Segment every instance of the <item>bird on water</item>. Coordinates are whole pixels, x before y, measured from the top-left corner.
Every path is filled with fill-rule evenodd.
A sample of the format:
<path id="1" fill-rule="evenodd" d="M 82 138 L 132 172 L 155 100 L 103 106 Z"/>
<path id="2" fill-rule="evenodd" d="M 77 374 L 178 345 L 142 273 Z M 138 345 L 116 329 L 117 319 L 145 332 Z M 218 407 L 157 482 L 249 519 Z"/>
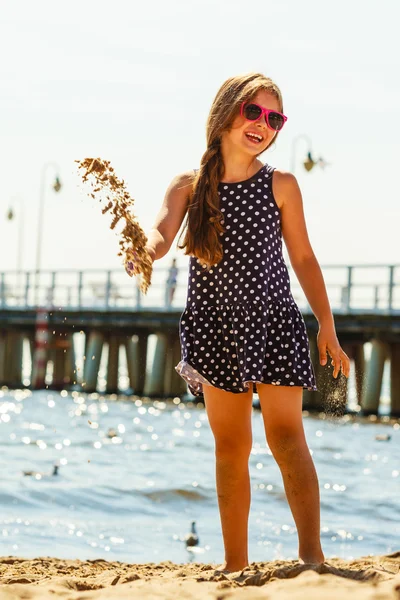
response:
<path id="1" fill-rule="evenodd" d="M 46 473 L 34 471 L 23 471 L 24 476 L 30 476 L 35 477 L 39 479 L 45 477 L 51 477 L 57 475 L 58 475 L 58 471 L 59 467 L 58 465 L 54 465 L 53 467 L 53 471 L 50 473 Z"/>
<path id="2" fill-rule="evenodd" d="M 191 532 L 186 535 L 184 539 L 186 546 L 186 547 L 190 547 L 197 546 L 199 543 L 199 538 L 197 534 L 195 525 L 196 523 L 194 520 L 191 524 Z"/>

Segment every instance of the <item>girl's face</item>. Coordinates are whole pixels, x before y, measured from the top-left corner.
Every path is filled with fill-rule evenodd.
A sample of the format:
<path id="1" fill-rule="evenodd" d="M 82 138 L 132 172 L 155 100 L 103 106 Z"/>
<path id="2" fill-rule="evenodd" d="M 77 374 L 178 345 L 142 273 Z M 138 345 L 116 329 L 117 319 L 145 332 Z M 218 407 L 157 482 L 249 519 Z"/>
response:
<path id="1" fill-rule="evenodd" d="M 266 116 L 264 113 L 261 118 L 256 121 L 249 121 L 243 115 L 238 114 L 235 119 L 230 130 L 226 131 L 222 134 L 222 142 L 227 149 L 230 148 L 240 149 L 248 154 L 256 156 L 264 151 L 268 146 L 277 134 L 266 125 Z M 276 97 L 268 92 L 263 90 L 258 92 L 251 100 L 251 101 L 265 108 L 280 111 L 279 103 Z M 262 138 L 256 140 L 254 136 L 248 135 L 252 133 L 258 134 Z"/>

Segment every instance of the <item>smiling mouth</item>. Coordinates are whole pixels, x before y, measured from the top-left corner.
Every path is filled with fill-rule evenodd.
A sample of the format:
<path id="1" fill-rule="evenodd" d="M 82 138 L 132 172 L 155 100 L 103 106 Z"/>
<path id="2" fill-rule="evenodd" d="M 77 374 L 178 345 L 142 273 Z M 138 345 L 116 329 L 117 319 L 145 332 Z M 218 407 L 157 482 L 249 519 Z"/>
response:
<path id="1" fill-rule="evenodd" d="M 258 144 L 262 142 L 263 141 L 263 137 L 261 135 L 253 133 L 247 132 L 245 134 L 247 138 L 248 139 L 252 142 Z"/>

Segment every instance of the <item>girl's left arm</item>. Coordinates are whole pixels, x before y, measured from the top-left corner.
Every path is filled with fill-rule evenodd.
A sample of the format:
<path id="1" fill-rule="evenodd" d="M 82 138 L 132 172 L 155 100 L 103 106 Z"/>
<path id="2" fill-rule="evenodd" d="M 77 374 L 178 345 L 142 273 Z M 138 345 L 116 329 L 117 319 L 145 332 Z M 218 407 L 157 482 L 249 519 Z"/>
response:
<path id="1" fill-rule="evenodd" d="M 334 368 L 333 376 L 336 378 L 341 368 L 344 375 L 348 378 L 350 371 L 350 360 L 341 347 L 337 338 L 333 317 L 329 302 L 322 272 L 309 240 L 305 219 L 301 192 L 296 179 L 294 175 L 276 170 L 273 177 L 273 193 L 277 204 L 281 212 L 282 235 L 289 254 L 290 261 L 311 308 L 319 324 L 317 339 L 320 363 L 325 366 L 327 359 L 327 351 L 331 357 Z"/>

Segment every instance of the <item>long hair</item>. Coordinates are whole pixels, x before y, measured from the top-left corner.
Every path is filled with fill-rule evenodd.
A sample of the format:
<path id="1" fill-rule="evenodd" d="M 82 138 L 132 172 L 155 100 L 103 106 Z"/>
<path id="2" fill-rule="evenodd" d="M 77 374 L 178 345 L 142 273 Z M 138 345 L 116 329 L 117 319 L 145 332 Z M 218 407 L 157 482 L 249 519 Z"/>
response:
<path id="1" fill-rule="evenodd" d="M 197 257 L 200 263 L 209 270 L 212 266 L 219 263 L 223 256 L 223 251 L 220 236 L 225 230 L 222 224 L 223 218 L 219 205 L 218 185 L 224 174 L 224 167 L 221 149 L 221 137 L 223 132 L 230 130 L 234 120 L 239 113 L 241 104 L 250 100 L 260 91 L 266 91 L 276 97 L 279 103 L 279 110 L 283 113 L 283 105 L 281 93 L 277 85 L 269 78 L 259 73 L 249 73 L 249 74 L 232 77 L 226 80 L 219 89 L 214 100 L 207 120 L 206 131 L 207 148 L 201 159 L 200 167 L 193 180 L 192 192 L 189 201 L 185 224 L 178 240 L 177 248 L 184 249 L 184 254 Z M 184 235 L 182 246 L 178 243 Z M 268 147 L 276 140 L 276 134 Z"/>

